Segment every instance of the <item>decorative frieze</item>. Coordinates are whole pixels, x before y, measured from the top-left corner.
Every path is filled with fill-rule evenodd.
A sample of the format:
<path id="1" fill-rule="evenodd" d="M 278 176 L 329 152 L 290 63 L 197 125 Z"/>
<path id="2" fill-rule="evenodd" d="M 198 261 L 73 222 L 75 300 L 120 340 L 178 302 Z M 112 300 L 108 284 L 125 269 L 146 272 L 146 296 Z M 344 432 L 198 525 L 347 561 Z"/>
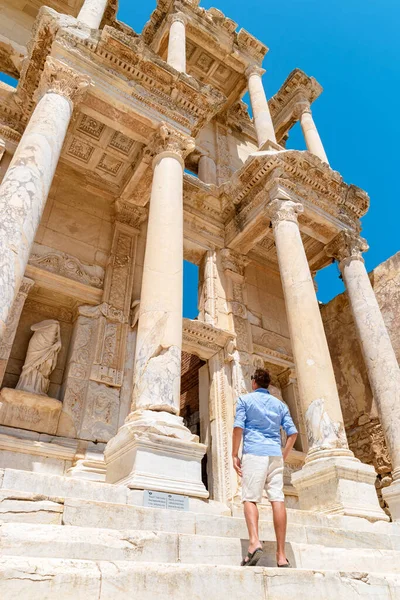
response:
<path id="1" fill-rule="evenodd" d="M 29 264 L 51 272 L 97 288 L 102 288 L 104 280 L 104 270 L 101 266 L 87 265 L 73 256 L 38 243 L 34 243 L 29 259 Z"/>

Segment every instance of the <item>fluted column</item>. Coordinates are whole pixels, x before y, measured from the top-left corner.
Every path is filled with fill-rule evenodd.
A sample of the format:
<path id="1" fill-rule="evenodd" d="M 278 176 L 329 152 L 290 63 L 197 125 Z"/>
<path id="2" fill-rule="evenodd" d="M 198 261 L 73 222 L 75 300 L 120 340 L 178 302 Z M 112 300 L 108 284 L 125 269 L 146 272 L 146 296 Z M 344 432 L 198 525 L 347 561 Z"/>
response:
<path id="1" fill-rule="evenodd" d="M 268 139 L 276 144 L 276 138 L 273 124 L 263 84 L 261 76 L 265 73 L 265 70 L 257 66 L 253 65 L 248 68 L 245 75 L 248 77 L 248 85 L 254 121 L 259 147 L 261 147 Z"/>
<path id="2" fill-rule="evenodd" d="M 400 520 L 400 371 L 396 356 L 361 254 L 369 249 L 365 240 L 352 232 L 347 230 L 340 233 L 326 248 L 327 254 L 339 261 L 339 265 L 347 291 L 359 342 L 363 355 L 369 380 L 390 455 L 393 469 L 393 482 L 391 486 L 383 490 L 384 496 L 388 503 L 393 519 Z"/>
<path id="3" fill-rule="evenodd" d="M 92 29 L 97 29 L 99 28 L 105 12 L 109 0 L 85 0 L 85 1 L 78 15 L 77 19 Z"/>
<path id="4" fill-rule="evenodd" d="M 321 160 L 329 165 L 329 162 L 323 145 L 316 126 L 312 116 L 312 113 L 309 102 L 303 102 L 298 105 L 298 107 L 300 122 L 303 133 L 308 151 L 319 157 Z"/>
<path id="5" fill-rule="evenodd" d="M 210 157 L 206 155 L 202 155 L 199 160 L 198 169 L 198 175 L 200 180 L 207 184 L 217 185 L 217 171 L 215 161 Z"/>
<path id="6" fill-rule="evenodd" d="M 167 62 L 171 66 L 173 67 L 178 71 L 186 73 L 186 33 L 185 29 L 186 21 L 186 16 L 181 12 L 170 14 L 170 25 Z"/>
<path id="7" fill-rule="evenodd" d="M 90 82 L 88 77 L 80 75 L 59 61 L 49 57 L 46 62 L 40 85 L 37 94 L 38 102 L 14 155 L 0 187 L 0 338 L 3 334 L 6 322 L 15 297 L 20 287 L 31 249 L 52 182 L 75 103 L 81 99 Z"/>
<path id="8" fill-rule="evenodd" d="M 375 474 L 373 468 L 359 462 L 348 448 L 340 402 L 333 369 L 313 281 L 301 237 L 297 217 L 304 210 L 302 204 L 291 200 L 283 191 L 279 196 L 267 205 L 267 212 L 272 222 L 292 347 L 298 381 L 299 395 L 306 426 L 309 446 L 305 465 L 301 471 L 293 474 L 292 480 L 299 494 L 300 505 L 302 509 L 367 517 L 372 520 L 386 518 L 380 507 L 375 491 Z"/>

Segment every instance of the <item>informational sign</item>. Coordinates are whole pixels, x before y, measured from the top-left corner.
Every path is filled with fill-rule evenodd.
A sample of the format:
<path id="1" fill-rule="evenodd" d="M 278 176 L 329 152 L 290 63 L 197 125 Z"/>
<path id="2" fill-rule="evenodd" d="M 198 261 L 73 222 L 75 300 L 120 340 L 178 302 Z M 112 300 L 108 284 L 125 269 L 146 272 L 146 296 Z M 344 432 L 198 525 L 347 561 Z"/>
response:
<path id="1" fill-rule="evenodd" d="M 174 510 L 187 511 L 189 510 L 189 500 L 187 496 L 166 493 L 162 492 L 145 490 L 144 493 L 144 506 L 152 508 L 158 508 Z"/>

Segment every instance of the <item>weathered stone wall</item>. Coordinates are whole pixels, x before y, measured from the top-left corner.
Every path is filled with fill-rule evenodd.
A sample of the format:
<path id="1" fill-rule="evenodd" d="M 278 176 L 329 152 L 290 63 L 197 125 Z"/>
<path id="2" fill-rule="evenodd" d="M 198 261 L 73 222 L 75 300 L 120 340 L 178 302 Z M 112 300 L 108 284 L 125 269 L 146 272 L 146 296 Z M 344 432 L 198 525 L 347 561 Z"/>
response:
<path id="1" fill-rule="evenodd" d="M 347 295 L 343 293 L 322 307 L 322 316 L 331 353 L 343 412 L 347 435 L 350 447 L 357 457 L 364 462 L 374 465 L 379 475 L 383 476 L 391 470 L 390 462 L 369 383 L 364 362 L 358 342 Z M 398 326 L 400 319 L 400 251 L 378 267 L 369 275 L 398 359 L 400 359 L 400 332 Z"/>

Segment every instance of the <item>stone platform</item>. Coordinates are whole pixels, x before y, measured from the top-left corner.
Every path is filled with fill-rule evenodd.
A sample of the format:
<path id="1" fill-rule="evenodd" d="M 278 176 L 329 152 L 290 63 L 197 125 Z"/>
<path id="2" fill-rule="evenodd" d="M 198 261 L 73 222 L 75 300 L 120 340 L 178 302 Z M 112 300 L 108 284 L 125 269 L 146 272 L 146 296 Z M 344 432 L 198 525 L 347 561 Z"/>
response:
<path id="1" fill-rule="evenodd" d="M 256 599 L 280 600 L 296 593 L 308 597 L 312 589 L 313 600 L 369 598 L 388 600 L 400 599 L 400 524 L 368 521 L 360 518 L 333 516 L 289 509 L 289 519 L 287 551 L 294 570 L 277 570 L 274 561 L 275 546 L 271 511 L 268 506 L 262 509 L 261 536 L 264 543 L 265 555 L 257 568 L 245 569 L 238 566 L 246 552 L 247 530 L 238 506 L 231 511 L 217 503 L 193 500 L 188 513 L 137 506 L 138 493 L 123 487 L 56 476 L 4 469 L 0 474 L 0 596 L 6 598 L 20 597 L 32 600 L 55 597 L 92 600 L 123 600 L 134 597 L 140 600 L 147 600 L 162 595 L 175 600 L 220 599 L 227 596 L 233 600 L 249 597 Z"/>

